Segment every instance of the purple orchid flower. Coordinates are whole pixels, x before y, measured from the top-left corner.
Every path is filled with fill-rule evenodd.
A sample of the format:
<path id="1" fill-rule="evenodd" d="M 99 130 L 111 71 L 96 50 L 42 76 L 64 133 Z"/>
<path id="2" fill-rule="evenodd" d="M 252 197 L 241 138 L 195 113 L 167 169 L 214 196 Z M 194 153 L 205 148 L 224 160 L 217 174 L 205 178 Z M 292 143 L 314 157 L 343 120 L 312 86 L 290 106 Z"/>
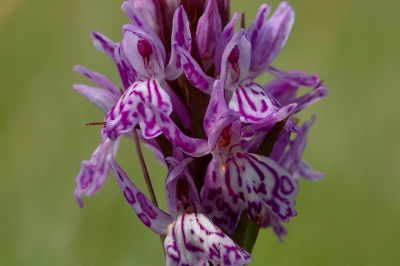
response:
<path id="1" fill-rule="evenodd" d="M 177 114 L 187 128 L 189 124 L 189 116 L 183 103 L 169 86 L 165 79 L 174 79 L 182 73 L 182 68 L 177 65 L 177 55 L 172 54 L 169 65 L 165 66 L 165 50 L 155 33 L 148 25 L 141 28 L 133 25 L 137 18 L 145 23 L 145 22 L 130 3 L 124 3 L 123 9 L 131 19 L 132 24 L 123 26 L 123 38 L 120 45 L 117 45 L 115 50 L 117 54 L 115 56 L 120 74 L 124 84 L 130 84 L 124 94 L 116 104 L 107 114 L 105 120 L 106 124 L 103 128 L 103 136 L 107 136 L 112 140 L 117 139 L 120 135 L 131 131 L 135 126 L 139 124 L 144 138 L 149 139 L 154 138 L 161 134 L 161 130 L 156 123 L 154 115 L 146 105 L 148 103 L 155 105 L 164 113 L 168 115 L 172 113 L 173 107 L 179 110 Z M 177 25 L 173 30 L 173 41 L 185 49 L 189 49 L 191 41 L 190 33 L 186 14 L 182 7 L 176 10 L 174 17 L 175 25 Z M 133 73 L 136 77 L 129 79 L 129 73 Z"/>
<path id="2" fill-rule="evenodd" d="M 275 101 L 261 86 L 254 82 L 249 73 L 250 64 L 251 46 L 250 42 L 247 40 L 245 30 L 241 29 L 234 35 L 227 45 L 222 56 L 220 79 L 223 81 L 228 94 L 228 107 L 241 114 L 240 120 L 245 123 L 256 123 L 265 118 L 279 111 L 280 107 Z"/>
<path id="3" fill-rule="evenodd" d="M 224 89 L 222 81 L 216 80 L 210 102 L 205 115 L 204 129 L 209 141 L 187 137 L 175 126 L 171 119 L 153 107 L 157 120 L 164 134 L 174 146 L 191 156 L 202 156 L 210 152 L 214 156 L 208 166 L 202 191 L 202 204 L 206 213 L 217 225 L 231 233 L 235 229 L 242 210 L 246 208 L 250 220 L 254 221 L 261 217 L 263 205 L 267 207 L 282 220 L 287 222 L 289 218 L 296 215 L 294 208 L 297 191 L 297 184 L 290 175 L 275 162 L 267 157 L 244 152 L 240 144 L 240 129 L 239 114 L 228 108 L 225 102 L 223 93 Z M 292 105 L 284 116 L 288 116 L 294 109 L 296 105 Z"/>
<path id="4" fill-rule="evenodd" d="M 289 138 L 287 133 L 280 136 L 288 136 L 279 138 L 272 152 L 271 157 L 276 157 L 279 164 L 292 175 L 293 178 L 298 182 L 301 176 L 308 180 L 317 181 L 323 178 L 323 173 L 314 171 L 308 163 L 301 159 L 303 153 L 307 142 L 307 134 L 309 129 L 315 120 L 315 116 L 313 116 L 311 120 L 306 122 L 301 126 L 301 131 L 292 142 Z M 282 237 L 287 234 L 287 230 L 282 226 L 278 217 L 277 217 L 266 208 L 264 208 L 264 213 L 260 222 L 260 226 L 265 228 L 271 226 L 280 241 L 282 242 Z M 285 151 L 287 144 L 291 147 Z"/>
<path id="5" fill-rule="evenodd" d="M 241 126 L 237 114 L 228 109 L 224 101 L 222 81 L 217 81 L 214 87 L 206 114 L 209 119 L 204 125 L 213 159 L 208 166 L 202 193 L 202 203 L 205 211 L 217 225 L 231 233 L 235 229 L 242 210 L 246 208 L 249 219 L 254 222 L 261 217 L 263 207 L 270 209 L 277 217 L 286 222 L 292 217 L 296 215 L 294 208 L 297 191 L 297 184 L 289 173 L 268 157 L 245 152 L 241 147 L 240 132 Z M 287 116 L 294 109 L 293 105 L 291 109 L 287 110 Z"/>
<path id="6" fill-rule="evenodd" d="M 98 192 L 107 179 L 110 169 L 106 162 L 107 155 L 111 154 L 115 155 L 120 141 L 113 142 L 104 137 L 93 154 L 90 160 L 82 161 L 81 167 L 81 171 L 75 179 L 76 183 L 75 198 L 79 205 L 79 206 L 83 207 L 82 194 L 89 196 L 93 195 Z M 81 66 L 75 66 L 74 69 L 78 73 L 87 77 L 104 89 L 102 89 L 82 84 L 74 84 L 74 90 L 88 99 L 104 112 L 108 112 L 117 101 L 121 95 L 120 90 L 108 79 L 104 76 Z"/>
<path id="7" fill-rule="evenodd" d="M 166 235 L 164 246 L 166 253 L 166 265 L 170 266 L 175 265 L 208 265 L 209 261 L 216 265 L 243 265 L 248 264 L 251 260 L 251 256 L 228 237 L 201 212 L 201 207 L 197 191 L 188 171 L 187 166 L 192 160 L 192 158 L 183 159 L 183 154 L 175 151 L 175 157 L 171 157 L 167 159 L 171 164 L 166 181 L 166 191 L 168 207 L 170 211 L 171 215 L 164 212 L 157 207 L 148 199 L 144 195 L 130 180 L 124 171 L 115 161 L 111 154 L 107 160 L 126 199 L 141 221 L 148 227 L 157 234 Z"/>
<path id="8" fill-rule="evenodd" d="M 111 154 L 115 156 L 119 145 L 119 140 L 113 141 L 107 138 L 103 138 L 89 160 L 82 161 L 80 172 L 75 179 L 76 181 L 75 198 L 79 206 L 83 207 L 82 195 L 91 196 L 97 193 L 105 183 L 109 175 L 110 169 L 106 161 L 107 156 Z M 82 66 L 74 66 L 74 70 L 80 74 L 85 76 L 104 89 L 89 86 L 84 84 L 75 84 L 73 88 L 75 91 L 82 95 L 94 104 L 105 113 L 106 113 L 115 105 L 122 94 L 120 90 L 108 79 L 104 76 Z M 157 143 L 152 140 L 143 139 L 139 131 L 138 133 L 139 137 L 146 147 L 152 151 L 161 165 L 165 166 L 164 158 Z M 132 138 L 131 132 L 124 134 L 125 137 Z"/>
<path id="9" fill-rule="evenodd" d="M 88 123 L 102 125 L 101 142 L 89 160 L 84 160 L 76 180 L 75 199 L 83 207 L 82 195 L 91 196 L 103 187 L 111 169 L 125 198 L 140 220 L 152 231 L 165 237 L 164 244 L 167 265 L 246 265 L 253 259 L 244 249 L 251 250 L 256 239 L 256 234 L 243 235 L 252 223 L 247 223 L 246 230 L 236 230 L 239 220 L 244 219 L 263 227 L 271 227 L 281 242 L 287 231 L 281 224 L 297 214 L 295 207 L 299 179 L 320 180 L 324 174 L 315 171 L 301 158 L 307 142 L 307 134 L 316 117 L 298 127 L 298 120 L 293 115 L 326 96 L 328 92 L 319 77 L 296 70 L 284 71 L 271 65 L 288 38 L 294 19 L 294 11 L 287 2 L 282 2 L 268 20 L 270 6 L 262 4 L 248 30 L 243 27 L 235 32 L 236 21 L 242 16 L 236 12 L 230 19 L 229 0 L 186 1 L 174 0 L 151 1 L 131 0 L 123 3 L 121 7 L 131 22 L 122 28 L 122 40 L 117 43 L 98 32 L 91 33 L 94 46 L 109 57 L 116 65 L 121 81 L 120 89 L 104 76 L 78 65 L 73 69 L 91 80 L 101 88 L 76 83 L 73 88 L 106 113 L 104 122 Z M 136 187 L 114 159 L 121 136 L 132 138 L 135 134 L 155 154 L 158 161 L 168 169 L 165 185 L 168 213 L 156 207 L 154 191 L 148 185 L 154 204 Z M 253 80 L 264 72 L 275 78 L 263 86 Z M 312 88 L 309 92 L 298 97 L 299 87 Z M 143 166 L 144 175 L 149 184 L 150 178 Z M 236 239 L 237 243 L 224 234 L 222 230 Z"/>
<path id="10" fill-rule="evenodd" d="M 229 108 L 241 114 L 240 121 L 246 123 L 259 123 L 263 120 L 279 112 L 281 105 L 260 85 L 254 82 L 250 71 L 252 50 L 251 45 L 247 38 L 247 35 L 244 29 L 240 29 L 237 33 L 232 36 L 233 32 L 233 27 L 238 17 L 238 14 L 232 20 L 224 29 L 219 40 L 217 49 L 221 50 L 222 45 L 225 45 L 223 52 L 218 51 L 215 56 L 215 63 L 220 62 L 220 80 L 224 81 L 225 91 L 225 97 Z M 206 93 L 211 93 L 213 83 L 215 79 L 209 77 L 203 72 L 198 64 L 189 54 L 179 47 L 173 47 L 180 53 L 184 71 L 188 79 L 194 86 Z"/>

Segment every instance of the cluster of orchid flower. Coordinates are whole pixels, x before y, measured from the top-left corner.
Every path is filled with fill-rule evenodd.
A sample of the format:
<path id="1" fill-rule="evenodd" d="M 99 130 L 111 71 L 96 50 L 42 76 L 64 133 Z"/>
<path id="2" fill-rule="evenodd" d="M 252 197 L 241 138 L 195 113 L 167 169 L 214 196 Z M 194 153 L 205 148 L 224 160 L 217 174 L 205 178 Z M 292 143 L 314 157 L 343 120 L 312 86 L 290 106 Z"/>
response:
<path id="1" fill-rule="evenodd" d="M 235 32 L 236 21 L 242 16 L 236 12 L 230 20 L 228 0 L 181 1 L 177 0 L 131 0 L 121 6 L 131 23 L 123 26 L 123 39 L 117 44 L 98 32 L 92 32 L 95 47 L 106 54 L 116 64 L 122 84 L 120 89 L 104 76 L 81 66 L 76 66 L 74 70 L 90 79 L 102 88 L 79 84 L 74 84 L 74 90 L 88 99 L 106 113 L 104 122 L 90 123 L 103 125 L 101 132 L 102 141 L 90 159 L 82 162 L 81 170 L 76 179 L 75 199 L 83 207 L 82 194 L 90 196 L 98 192 L 107 179 L 111 168 L 126 199 L 141 221 L 154 232 L 165 237 L 166 265 L 238 265 L 248 264 L 251 260 L 250 252 L 259 228 L 271 226 L 279 239 L 287 233 L 280 221 L 288 222 L 296 213 L 294 206 L 300 177 L 318 181 L 323 175 L 314 171 L 301 157 L 307 141 L 307 132 L 314 119 L 299 127 L 293 115 L 328 94 L 318 76 L 296 71 L 285 72 L 270 65 L 286 42 L 294 20 L 294 11 L 287 2 L 282 2 L 268 20 L 270 6 L 263 4 L 247 31 L 242 18 L 241 28 Z M 158 208 L 153 195 L 151 201 L 135 186 L 114 159 L 121 136 L 139 140 L 155 153 L 157 160 L 168 168 L 165 190 L 169 214 Z M 264 73 L 270 74 L 274 79 L 263 86 L 253 80 Z M 309 92 L 297 98 L 297 92 L 300 86 L 312 88 Z"/>

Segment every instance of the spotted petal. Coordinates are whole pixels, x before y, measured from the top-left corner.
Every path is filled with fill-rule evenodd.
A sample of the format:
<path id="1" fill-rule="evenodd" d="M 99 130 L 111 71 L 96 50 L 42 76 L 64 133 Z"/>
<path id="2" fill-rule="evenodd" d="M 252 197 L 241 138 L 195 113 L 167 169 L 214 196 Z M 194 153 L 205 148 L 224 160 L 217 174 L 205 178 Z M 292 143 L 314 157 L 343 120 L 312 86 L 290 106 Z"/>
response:
<path id="1" fill-rule="evenodd" d="M 143 18 L 155 32 L 159 32 L 159 27 L 156 14 L 156 9 L 154 3 L 147 0 L 130 0 L 131 5 L 132 4 L 139 14 L 141 14 Z"/>
<path id="2" fill-rule="evenodd" d="M 264 119 L 279 110 L 279 104 L 261 86 L 256 83 L 254 83 L 252 78 L 249 74 L 251 46 L 250 42 L 246 38 L 246 33 L 242 28 L 234 35 L 227 45 L 222 56 L 220 78 L 224 83 L 226 94 L 230 93 L 231 97 L 227 99 L 229 108 L 241 114 L 240 121 L 246 123 L 256 123 L 260 120 Z"/>
<path id="3" fill-rule="evenodd" d="M 164 63 L 166 59 L 165 49 L 161 41 L 154 30 L 152 28 L 143 17 L 135 8 L 132 4 L 128 2 L 124 2 L 121 7 L 121 9 L 125 12 L 131 23 L 131 25 L 135 26 L 135 28 L 138 28 L 147 34 L 151 36 L 151 38 L 154 42 L 154 44 L 160 52 L 161 57 Z"/>
<path id="4" fill-rule="evenodd" d="M 221 166 L 219 162 L 214 158 L 213 158 L 207 167 L 207 171 L 204 182 L 204 186 L 201 191 L 201 197 L 204 213 L 217 225 L 221 228 L 227 231 L 228 234 L 232 234 L 236 227 L 242 211 L 245 207 L 244 200 L 238 200 L 232 201 L 227 192 L 224 183 L 221 172 L 225 172 L 225 166 Z"/>
<path id="5" fill-rule="evenodd" d="M 297 184 L 290 174 L 272 160 L 266 157 L 255 154 L 245 153 L 242 154 L 238 153 L 236 158 L 231 158 L 226 162 L 227 167 L 224 176 L 224 182 L 234 202 L 235 197 L 240 197 L 242 193 L 246 202 L 247 213 L 250 220 L 255 220 L 260 215 L 262 206 L 264 204 L 278 217 L 283 221 L 288 222 L 289 218 L 296 215 L 294 208 L 298 188 Z"/>
<path id="6" fill-rule="evenodd" d="M 281 163 L 281 164 L 288 172 L 292 174 L 294 178 L 298 180 L 301 176 L 313 181 L 321 179 L 324 175 L 321 173 L 313 171 L 310 165 L 301 159 L 307 143 L 308 139 L 308 131 L 315 119 L 314 115 L 311 120 L 304 123 L 302 127 L 301 126 L 301 131 L 291 143 L 289 150 L 286 153 Z"/>
<path id="7" fill-rule="evenodd" d="M 242 142 L 244 140 L 248 141 L 250 140 L 256 135 L 260 132 L 263 131 L 273 124 L 283 120 L 294 112 L 295 109 L 297 104 L 290 104 L 284 107 L 283 107 L 276 112 L 261 120 L 256 124 L 251 124 L 242 128 L 241 133 L 241 138 Z"/>
<path id="8" fill-rule="evenodd" d="M 131 84 L 136 81 L 137 74 L 136 70 L 132 67 L 127 58 L 121 46 L 121 43 L 118 43 L 115 48 L 114 51 L 114 58 L 120 77 L 124 90 L 128 89 Z"/>
<path id="9" fill-rule="evenodd" d="M 149 228 L 156 233 L 162 235 L 167 235 L 167 228 L 168 224 L 172 223 L 174 219 L 169 215 L 161 210 L 156 206 L 134 185 L 126 174 L 121 167 L 117 164 L 112 155 L 107 157 L 107 161 L 113 171 L 115 177 L 125 198 L 131 207 L 133 211 L 137 214 L 138 218 Z"/>
<path id="10" fill-rule="evenodd" d="M 296 215 L 294 208 L 297 191 L 297 184 L 290 174 L 283 169 L 276 163 L 267 157 L 248 153 L 238 152 L 235 156 L 231 156 L 224 165 L 218 166 L 215 162 L 209 165 L 210 169 L 208 169 L 202 196 L 203 205 L 205 206 L 205 211 L 217 225 L 230 232 L 234 230 L 240 215 L 240 211 L 246 207 L 248 217 L 251 221 L 255 221 L 261 216 L 263 207 L 267 207 L 270 210 L 280 219 L 287 222 L 289 218 Z M 214 202 L 214 208 L 210 203 Z M 220 192 L 222 196 L 218 195 Z"/>
<path id="11" fill-rule="evenodd" d="M 119 141 L 111 141 L 107 138 L 102 140 L 98 147 L 92 155 L 91 159 L 88 161 L 82 161 L 81 170 L 77 177 L 75 178 L 76 184 L 75 193 L 74 191 L 75 198 L 80 207 L 83 207 L 82 194 L 84 194 L 87 196 L 91 196 L 97 193 L 106 181 L 108 177 L 110 169 L 106 162 L 106 159 L 109 154 L 115 155 L 118 147 Z"/>
<path id="12" fill-rule="evenodd" d="M 169 96 L 161 87 L 158 81 L 154 79 L 148 79 L 144 81 L 138 81 L 131 85 L 116 104 L 107 114 L 105 120 L 106 124 L 103 128 L 103 135 L 107 134 L 107 135 L 111 140 L 115 140 L 122 134 L 131 131 L 139 123 L 143 137 L 148 139 L 156 137 L 162 133 L 160 128 L 156 122 L 156 118 L 153 111 L 146 106 L 147 102 L 156 106 L 162 112 L 168 115 L 172 112 L 172 105 Z"/>
<path id="13" fill-rule="evenodd" d="M 221 33 L 222 27 L 221 18 L 218 11 L 217 0 L 210 0 L 207 4 L 206 8 L 203 14 L 199 19 L 197 28 L 196 33 L 196 42 L 198 47 L 199 53 L 205 67 L 205 71 L 207 71 L 211 65 L 213 61 L 216 47 Z"/>
<path id="14" fill-rule="evenodd" d="M 207 140 L 192 138 L 187 136 L 181 132 L 168 115 L 164 113 L 160 112 L 158 108 L 149 104 L 149 109 L 150 107 L 156 117 L 157 123 L 161 129 L 166 138 L 172 143 L 172 145 L 178 148 L 187 154 L 193 157 L 198 157 L 206 155 L 210 152 Z"/>
<path id="15" fill-rule="evenodd" d="M 95 31 L 91 33 L 91 38 L 92 36 L 94 46 L 100 51 L 104 53 L 113 60 L 114 60 L 114 48 L 116 44 L 116 43 L 111 40 L 102 34 L 98 32 Z"/>
<path id="16" fill-rule="evenodd" d="M 279 104 L 259 85 L 253 82 L 246 84 L 242 84 L 237 87 L 231 99 L 228 104 L 228 108 L 232 109 L 241 114 L 240 120 L 245 123 L 256 123 L 270 116 L 275 113 L 279 110 Z"/>
<path id="17" fill-rule="evenodd" d="M 231 39 L 232 38 L 237 19 L 240 17 L 240 13 L 235 12 L 233 16 L 231 21 L 229 21 L 223 30 L 218 41 L 215 52 L 214 61 L 215 66 L 218 73 L 222 72 L 221 71 L 221 66 L 222 56 L 227 45 L 227 44 Z"/>
<path id="18" fill-rule="evenodd" d="M 174 151 L 178 150 L 181 154 L 180 158 L 169 157 L 166 159 L 171 165 L 169 170 L 165 184 L 165 193 L 166 195 L 168 208 L 170 213 L 173 217 L 177 217 L 180 213 L 185 212 L 196 212 L 201 211 L 200 201 L 197 189 L 193 180 L 190 175 L 187 165 L 193 161 L 193 158 L 189 157 L 183 160 L 183 153 L 176 148 Z"/>
<path id="19" fill-rule="evenodd" d="M 180 47 L 175 43 L 173 46 L 174 50 L 180 55 L 181 62 L 186 76 L 190 83 L 198 89 L 208 94 L 211 92 L 212 86 L 215 80 L 214 78 L 210 77 L 205 74 L 200 66 L 192 57 L 189 53 Z"/>
<path id="20" fill-rule="evenodd" d="M 171 37 L 171 44 L 176 45 L 180 47 L 184 50 L 190 52 L 191 50 L 192 41 L 189 24 L 188 18 L 183 6 L 179 6 L 176 10 L 174 14 L 173 21 L 173 25 Z M 167 66 L 165 70 L 166 74 L 166 80 L 172 80 L 176 79 L 183 73 L 182 65 L 180 61 L 180 57 L 176 50 L 177 49 L 172 49 L 170 59 Z"/>
<path id="21" fill-rule="evenodd" d="M 165 58 L 164 60 L 164 49 L 159 48 L 157 45 L 158 36 L 156 40 L 150 35 L 139 28 L 133 25 L 128 24 L 123 26 L 123 38 L 121 42 L 121 46 L 127 59 L 137 75 L 136 80 L 144 80 L 148 78 L 153 77 L 159 80 L 164 79 L 165 76 L 164 71 Z"/>
<path id="22" fill-rule="evenodd" d="M 168 227 L 168 234 L 165 240 L 164 245 L 166 252 L 166 266 L 177 266 L 198 265 L 207 266 L 210 261 L 214 265 L 232 266 L 230 265 L 241 266 L 250 263 L 252 259 L 249 253 L 248 253 L 227 236 L 204 215 L 200 213 L 194 213 L 179 215 L 176 221 Z"/>

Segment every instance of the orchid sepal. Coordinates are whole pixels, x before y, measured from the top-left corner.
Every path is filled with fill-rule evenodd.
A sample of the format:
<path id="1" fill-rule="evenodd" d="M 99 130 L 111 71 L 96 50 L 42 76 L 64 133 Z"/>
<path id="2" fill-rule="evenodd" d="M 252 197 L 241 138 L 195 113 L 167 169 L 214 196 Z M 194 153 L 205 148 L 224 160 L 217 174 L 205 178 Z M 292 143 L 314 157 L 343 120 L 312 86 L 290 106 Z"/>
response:
<path id="1" fill-rule="evenodd" d="M 123 194 L 125 198 L 131 207 L 138 217 L 143 223 L 145 225 L 154 232 L 161 235 L 167 235 L 167 229 L 168 225 L 174 221 L 173 217 L 166 213 L 161 210 L 156 206 L 134 185 L 121 167 L 117 164 L 112 155 L 108 155 L 107 158 L 107 162 L 111 168 Z"/>

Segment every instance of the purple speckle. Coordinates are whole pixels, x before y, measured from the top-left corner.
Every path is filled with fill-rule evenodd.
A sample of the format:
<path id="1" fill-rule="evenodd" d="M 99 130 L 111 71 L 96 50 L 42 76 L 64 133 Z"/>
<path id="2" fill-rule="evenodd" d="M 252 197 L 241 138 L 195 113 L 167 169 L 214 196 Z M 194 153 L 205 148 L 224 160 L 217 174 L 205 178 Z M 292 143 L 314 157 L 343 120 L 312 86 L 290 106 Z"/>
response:
<path id="1" fill-rule="evenodd" d="M 124 196 L 128 202 L 130 205 L 131 203 L 131 205 L 136 203 L 136 200 L 131 189 L 128 187 L 126 187 L 124 191 Z"/>
<path id="2" fill-rule="evenodd" d="M 141 40 L 139 40 L 137 44 L 137 48 L 139 53 L 144 59 L 148 59 L 148 61 L 150 57 L 153 52 L 153 50 L 151 45 L 148 40 L 143 39 Z"/>
<path id="3" fill-rule="evenodd" d="M 285 195 L 288 195 L 292 193 L 295 189 L 290 179 L 286 176 L 282 176 L 281 178 L 280 187 L 281 192 Z"/>
<path id="4" fill-rule="evenodd" d="M 143 211 L 152 219 L 156 219 L 157 218 L 157 214 L 156 213 L 153 209 L 148 203 L 148 201 L 146 197 L 141 193 L 137 193 L 137 195 L 136 195 L 139 202 Z"/>
<path id="5" fill-rule="evenodd" d="M 123 173 L 122 175 L 118 170 L 117 174 L 118 172 L 118 176 L 122 182 L 123 181 L 124 181 L 123 177 Z"/>
<path id="6" fill-rule="evenodd" d="M 248 193 L 251 193 L 251 187 L 247 185 L 246 188 Z"/>
<path id="7" fill-rule="evenodd" d="M 143 213 L 139 213 L 141 214 L 138 214 L 138 218 L 148 227 L 152 226 L 151 225 L 151 222 L 147 216 Z"/>

